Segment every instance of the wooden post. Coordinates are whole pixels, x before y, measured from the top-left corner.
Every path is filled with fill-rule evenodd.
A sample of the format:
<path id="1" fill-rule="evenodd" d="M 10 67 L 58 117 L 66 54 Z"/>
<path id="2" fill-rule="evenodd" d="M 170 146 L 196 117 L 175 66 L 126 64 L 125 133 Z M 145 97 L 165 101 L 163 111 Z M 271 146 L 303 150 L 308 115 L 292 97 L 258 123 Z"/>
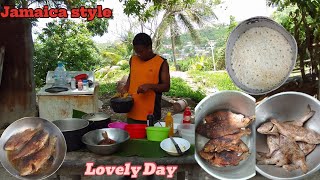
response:
<path id="1" fill-rule="evenodd" d="M 5 48 L 6 47 L 2 46 L 0 48 L 0 86 L 1 84 L 2 74 L 3 70 L 3 66 L 4 58 Z"/>

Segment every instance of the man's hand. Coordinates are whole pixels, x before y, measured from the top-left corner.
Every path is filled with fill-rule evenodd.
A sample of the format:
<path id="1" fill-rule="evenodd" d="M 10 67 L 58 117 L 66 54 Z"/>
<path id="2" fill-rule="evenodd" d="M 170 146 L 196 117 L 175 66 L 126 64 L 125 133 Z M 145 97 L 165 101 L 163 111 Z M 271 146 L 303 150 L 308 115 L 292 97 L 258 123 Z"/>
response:
<path id="1" fill-rule="evenodd" d="M 144 84 L 140 86 L 139 86 L 137 91 L 138 95 L 139 93 L 143 93 L 147 92 L 147 91 L 152 89 L 152 84 Z"/>
<path id="2" fill-rule="evenodd" d="M 126 84 L 127 85 L 124 85 L 120 91 L 121 94 L 124 94 L 128 92 L 129 88 L 130 87 Z"/>

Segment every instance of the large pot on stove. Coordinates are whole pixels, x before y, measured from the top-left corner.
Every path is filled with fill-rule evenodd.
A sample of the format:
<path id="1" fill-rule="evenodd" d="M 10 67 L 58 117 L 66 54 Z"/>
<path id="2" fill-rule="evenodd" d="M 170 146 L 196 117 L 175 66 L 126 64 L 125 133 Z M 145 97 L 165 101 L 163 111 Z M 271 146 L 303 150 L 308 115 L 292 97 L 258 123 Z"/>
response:
<path id="1" fill-rule="evenodd" d="M 89 128 L 89 123 L 87 120 L 76 118 L 71 118 L 67 119 L 61 120 L 56 120 L 51 123 L 53 123 L 60 129 L 64 136 L 66 141 L 67 146 L 67 150 L 68 152 L 78 150 L 84 147 L 85 145 L 81 140 L 83 135 L 87 133 L 90 129 Z"/>
<path id="2" fill-rule="evenodd" d="M 89 113 L 82 116 L 82 119 L 89 121 L 89 127 L 90 131 L 93 130 L 99 129 L 108 128 L 108 125 L 111 121 L 111 119 L 109 115 L 105 113 L 101 112 L 96 112 L 98 113 Z"/>

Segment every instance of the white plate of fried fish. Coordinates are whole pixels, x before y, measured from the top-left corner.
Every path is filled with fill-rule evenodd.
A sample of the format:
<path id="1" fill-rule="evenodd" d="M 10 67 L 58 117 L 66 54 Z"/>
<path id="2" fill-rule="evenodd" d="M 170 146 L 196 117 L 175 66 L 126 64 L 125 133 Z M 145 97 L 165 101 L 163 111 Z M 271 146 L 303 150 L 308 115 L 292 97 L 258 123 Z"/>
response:
<path id="1" fill-rule="evenodd" d="M 15 121 L 9 126 L 5 130 L 1 136 L 0 143 L 0 159 L 3 167 L 13 176 L 20 179 L 43 179 L 47 178 L 53 174 L 59 169 L 63 162 L 67 151 L 66 143 L 63 135 L 59 128 L 49 121 L 38 117 L 27 117 Z"/>

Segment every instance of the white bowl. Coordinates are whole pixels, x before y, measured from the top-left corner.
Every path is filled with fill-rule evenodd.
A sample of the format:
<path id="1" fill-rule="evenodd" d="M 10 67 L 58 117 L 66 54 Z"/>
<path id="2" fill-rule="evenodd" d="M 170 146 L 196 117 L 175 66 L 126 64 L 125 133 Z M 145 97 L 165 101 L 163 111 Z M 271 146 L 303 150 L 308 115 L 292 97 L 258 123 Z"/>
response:
<path id="1" fill-rule="evenodd" d="M 158 122 L 153 125 L 156 127 L 166 127 L 165 124 L 165 122 Z M 176 133 L 177 132 L 177 128 L 179 124 L 178 123 L 174 123 L 174 133 Z M 161 124 L 161 125 L 160 126 L 160 124 Z"/>
<path id="2" fill-rule="evenodd" d="M 173 143 L 170 138 L 167 138 L 160 143 L 160 147 L 169 154 L 173 156 L 179 156 L 179 155 Z M 174 137 L 173 138 L 180 148 L 182 152 L 183 153 L 187 151 L 190 147 L 190 143 L 186 140 L 182 138 Z"/>

